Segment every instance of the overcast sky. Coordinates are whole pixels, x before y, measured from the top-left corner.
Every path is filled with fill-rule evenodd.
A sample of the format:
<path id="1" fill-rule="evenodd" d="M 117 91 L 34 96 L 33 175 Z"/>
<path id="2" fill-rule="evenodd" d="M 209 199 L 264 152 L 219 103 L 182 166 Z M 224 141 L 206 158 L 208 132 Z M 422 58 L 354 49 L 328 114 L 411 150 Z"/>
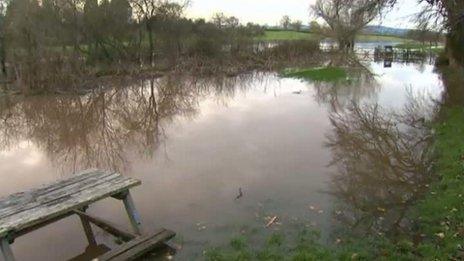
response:
<path id="1" fill-rule="evenodd" d="M 307 24 L 311 19 L 309 16 L 309 6 L 317 0 L 193 0 L 187 12 L 187 16 L 195 18 L 203 17 L 202 18 L 210 19 L 214 13 L 221 12 L 238 17 L 242 23 L 251 22 L 272 25 L 277 25 L 283 15 L 289 15 L 294 20 L 300 20 Z M 412 15 L 420 10 L 416 0 L 399 0 L 399 4 L 380 21 L 376 21 L 371 24 L 380 24 L 385 26 L 389 26 L 401 28 L 413 28 L 414 24 L 410 21 Z"/>

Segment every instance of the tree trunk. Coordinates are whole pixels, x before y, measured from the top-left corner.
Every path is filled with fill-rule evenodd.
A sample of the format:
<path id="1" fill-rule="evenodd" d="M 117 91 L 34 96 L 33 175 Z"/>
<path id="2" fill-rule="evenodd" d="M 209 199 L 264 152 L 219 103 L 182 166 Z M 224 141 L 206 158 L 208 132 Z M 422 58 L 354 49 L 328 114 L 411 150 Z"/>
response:
<path id="1" fill-rule="evenodd" d="M 338 38 L 339 50 L 347 52 L 350 52 L 354 50 L 354 37 L 340 37 Z"/>
<path id="2" fill-rule="evenodd" d="M 2 75 L 3 73 L 4 78 L 7 78 L 8 74 L 7 76 L 6 59 L 6 51 L 4 38 L 2 35 L 0 38 L 0 60 Z"/>
<path id="3" fill-rule="evenodd" d="M 448 14 L 448 22 L 450 30 L 447 37 L 447 50 L 451 63 L 459 65 L 464 67 L 464 5 L 463 1 L 448 0 L 444 0 L 444 5 Z"/>
<path id="4" fill-rule="evenodd" d="M 154 67 L 154 43 L 153 34 L 152 30 L 151 21 L 147 21 L 146 23 L 146 27 L 149 39 L 149 58 L 150 66 Z"/>

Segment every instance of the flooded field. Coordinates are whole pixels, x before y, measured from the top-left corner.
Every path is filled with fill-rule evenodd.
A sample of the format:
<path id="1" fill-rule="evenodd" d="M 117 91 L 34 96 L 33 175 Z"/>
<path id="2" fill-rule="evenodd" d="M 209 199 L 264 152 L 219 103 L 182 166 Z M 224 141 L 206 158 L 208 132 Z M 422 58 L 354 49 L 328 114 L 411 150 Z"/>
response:
<path id="1" fill-rule="evenodd" d="M 280 77 L 274 73 L 257 73 L 228 78 L 197 79 L 175 76 L 120 84 L 82 96 L 35 96 L 27 98 L 12 98 L 0 101 L 0 196 L 31 188 L 91 167 L 115 170 L 142 181 L 142 185 L 132 191 L 145 228 L 152 231 L 161 226 L 176 231 L 177 261 L 202 259 L 204 249 L 228 243 L 232 235 L 247 234 L 256 242 L 277 230 L 287 234 L 297 233 L 302 226 L 322 231 L 322 240 L 331 244 L 341 213 L 346 213 L 345 220 L 366 222 L 369 218 L 358 214 L 349 208 L 367 200 L 372 211 L 364 209 L 364 213 L 388 212 L 384 218 L 392 226 L 399 222 L 398 213 L 389 213 L 388 208 L 405 209 L 427 179 L 411 180 L 398 187 L 394 181 L 395 168 L 383 167 L 386 159 L 380 154 L 371 155 L 369 160 L 378 159 L 379 164 L 372 164 L 350 176 L 354 164 L 348 164 L 349 160 L 358 159 L 361 166 L 366 158 L 355 154 L 356 146 L 338 147 L 349 144 L 349 137 L 355 137 L 362 144 L 378 138 L 386 133 L 368 131 L 365 138 L 362 134 L 341 136 L 350 126 L 344 115 L 353 115 L 353 105 L 359 105 L 357 113 L 368 112 L 366 104 L 377 105 L 374 115 L 407 109 L 409 104 L 421 104 L 422 119 L 433 117 L 434 102 L 442 99 L 443 84 L 431 65 L 394 63 L 387 69 L 383 63 L 371 62 L 368 66 L 370 73 L 362 73 L 354 80 L 341 83 L 319 83 Z M 12 247 L 19 260 L 56 260 L 69 259 L 85 251 L 87 243 L 78 218 L 72 217 L 18 239 Z M 123 225 L 129 224 L 121 203 L 114 200 L 107 200 L 92 206 L 88 211 Z M 410 169 L 403 178 L 409 178 L 423 166 L 408 161 Z M 110 236 L 98 231 L 98 240 L 110 246 L 115 244 Z M 388 206 L 377 205 L 375 200 L 380 197 L 393 199 Z M 387 232 L 378 222 L 372 222 L 370 229 Z M 273 216 L 278 216 L 278 222 L 267 229 L 266 225 Z M 398 190 L 408 198 L 395 197 Z"/>

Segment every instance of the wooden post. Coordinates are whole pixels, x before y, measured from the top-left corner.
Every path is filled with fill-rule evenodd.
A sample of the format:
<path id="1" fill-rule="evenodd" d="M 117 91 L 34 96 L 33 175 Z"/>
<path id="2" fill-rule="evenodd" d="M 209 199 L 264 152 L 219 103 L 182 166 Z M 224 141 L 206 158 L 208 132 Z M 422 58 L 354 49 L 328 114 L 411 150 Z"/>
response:
<path id="1" fill-rule="evenodd" d="M 123 197 L 123 202 L 128 215 L 133 228 L 135 233 L 141 236 L 142 232 L 140 216 L 135 207 L 133 200 L 129 191 L 127 191 Z"/>
<path id="2" fill-rule="evenodd" d="M 94 235 L 92 229 L 90 222 L 86 219 L 79 215 L 85 234 L 89 243 L 89 246 L 93 246 L 97 245 L 97 243 Z M 85 208 L 81 210 L 83 211 L 81 212 L 85 212 L 86 208 Z"/>
<path id="3" fill-rule="evenodd" d="M 127 232 L 121 229 L 107 221 L 101 218 L 95 217 L 81 211 L 75 210 L 73 211 L 82 218 L 98 227 L 99 227 L 108 233 L 115 236 L 116 237 L 121 239 L 124 241 L 129 241 L 137 237 L 137 235 Z"/>
<path id="4" fill-rule="evenodd" d="M 1 252 L 2 250 L 3 256 L 5 261 L 14 261 L 15 259 L 13 255 L 12 250 L 11 250 L 9 242 L 7 238 L 1 238 L 0 246 Z"/>

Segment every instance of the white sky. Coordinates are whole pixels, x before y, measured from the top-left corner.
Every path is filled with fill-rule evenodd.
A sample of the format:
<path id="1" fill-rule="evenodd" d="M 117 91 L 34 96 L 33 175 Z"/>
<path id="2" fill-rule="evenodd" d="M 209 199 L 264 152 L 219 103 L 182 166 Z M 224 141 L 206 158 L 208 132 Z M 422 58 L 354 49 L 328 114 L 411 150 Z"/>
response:
<path id="1" fill-rule="evenodd" d="M 193 0 L 187 11 L 187 16 L 194 18 L 203 18 L 210 19 L 214 13 L 221 12 L 227 15 L 232 15 L 238 17 L 242 23 L 252 22 L 262 24 L 277 25 L 283 15 L 289 15 L 292 20 L 301 20 L 304 24 L 308 24 L 311 19 L 309 15 L 309 6 L 316 1 L 314 0 L 224 0 Z M 399 0 L 399 4 L 390 12 L 386 16 L 382 21 L 376 21 L 371 24 L 382 24 L 380 25 L 402 28 L 413 28 L 414 24 L 410 21 L 412 15 L 420 10 L 416 0 Z"/>

